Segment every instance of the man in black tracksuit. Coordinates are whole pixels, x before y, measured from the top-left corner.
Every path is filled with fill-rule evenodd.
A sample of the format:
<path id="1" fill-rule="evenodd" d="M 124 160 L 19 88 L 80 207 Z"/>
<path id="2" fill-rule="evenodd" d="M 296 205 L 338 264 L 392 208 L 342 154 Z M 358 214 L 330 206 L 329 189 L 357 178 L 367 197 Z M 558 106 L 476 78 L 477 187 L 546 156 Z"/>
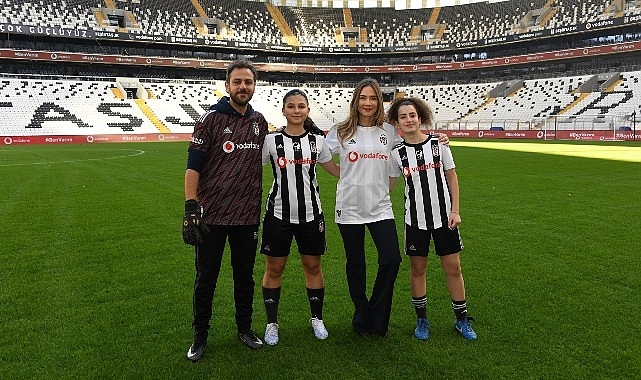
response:
<path id="1" fill-rule="evenodd" d="M 234 286 L 235 316 L 239 337 L 250 348 L 261 348 L 262 342 L 251 328 L 253 307 L 254 285 L 253 272 L 257 248 L 262 192 L 262 166 L 261 155 L 264 138 L 268 131 L 267 122 L 262 114 L 253 110 L 249 104 L 254 92 L 257 73 L 253 65 L 248 61 L 238 60 L 229 65 L 225 84 L 229 97 L 224 97 L 197 121 L 188 150 L 188 161 L 185 176 L 185 218 L 183 224 L 183 237 L 186 243 L 195 245 L 195 256 L 196 275 L 193 298 L 193 318 L 194 340 L 187 354 L 188 360 L 197 361 L 202 356 L 205 350 L 211 316 L 214 293 L 221 265 L 225 242 L 229 239 Z"/>

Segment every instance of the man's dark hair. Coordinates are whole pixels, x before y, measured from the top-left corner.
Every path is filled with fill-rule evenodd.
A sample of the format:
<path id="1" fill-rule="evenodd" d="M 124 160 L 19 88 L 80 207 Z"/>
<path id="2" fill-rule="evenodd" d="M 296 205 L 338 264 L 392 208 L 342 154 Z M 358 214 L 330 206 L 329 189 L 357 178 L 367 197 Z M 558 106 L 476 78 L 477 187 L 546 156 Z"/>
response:
<path id="1" fill-rule="evenodd" d="M 238 69 L 248 69 L 252 72 L 254 77 L 255 82 L 258 78 L 258 73 L 254 65 L 250 61 L 243 59 L 239 59 L 232 62 L 227 66 L 226 73 L 226 82 L 229 82 L 230 77 L 233 70 Z"/>

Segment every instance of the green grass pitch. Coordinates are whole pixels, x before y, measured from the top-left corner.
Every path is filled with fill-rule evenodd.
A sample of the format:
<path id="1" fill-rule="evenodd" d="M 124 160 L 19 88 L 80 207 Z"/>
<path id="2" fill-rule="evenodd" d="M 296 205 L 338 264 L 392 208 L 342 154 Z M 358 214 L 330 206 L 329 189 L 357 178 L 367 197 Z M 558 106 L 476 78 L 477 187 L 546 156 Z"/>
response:
<path id="1" fill-rule="evenodd" d="M 0 156 L 0 378 L 161 378 L 274 379 L 278 378 L 457 379 L 641 379 L 641 354 L 637 312 L 641 291 L 641 168 L 639 143 L 531 143 L 527 149 L 509 150 L 519 144 L 502 142 L 452 141 L 461 190 L 462 235 L 465 246 L 462 258 L 469 310 L 480 339 L 467 343 L 453 331 L 453 316 L 439 260 L 432 260 L 428 272 L 428 313 L 432 327 L 430 339 L 423 343 L 412 338 L 415 316 L 410 302 L 408 260 L 403 261 L 395 289 L 390 331 L 388 338 L 360 338 L 351 331 L 352 306 L 347 292 L 341 238 L 332 219 L 336 181 L 319 168 L 319 179 L 326 218 L 329 249 L 323 260 L 327 296 L 324 317 L 330 336 L 325 342 L 313 338 L 298 255 L 292 254 L 285 272 L 279 319 L 281 342 L 254 352 L 244 347 L 235 335 L 229 254 L 218 282 L 209 344 L 204 359 L 194 364 L 184 358 L 191 340 L 191 299 L 194 271 L 193 251 L 182 243 L 180 229 L 183 207 L 183 183 L 187 143 L 142 143 L 42 146 L 1 146 Z M 259 292 L 265 259 L 259 254 L 255 270 L 256 288 L 254 327 L 262 336 L 266 320 Z M 567 154 L 568 148 L 603 151 L 625 149 L 628 159 L 591 158 L 581 153 Z M 398 227 L 402 231 L 402 186 L 397 186 L 392 195 Z M 369 283 L 375 276 L 375 251 L 368 237 Z M 271 170 L 264 170 L 265 193 L 271 184 Z"/>

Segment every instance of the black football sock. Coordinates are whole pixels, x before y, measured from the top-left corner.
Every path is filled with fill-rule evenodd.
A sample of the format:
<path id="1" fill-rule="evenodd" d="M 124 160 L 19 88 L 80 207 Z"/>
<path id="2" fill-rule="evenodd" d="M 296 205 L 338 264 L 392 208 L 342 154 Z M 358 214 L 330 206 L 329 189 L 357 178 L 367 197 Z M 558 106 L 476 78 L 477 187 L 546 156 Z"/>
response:
<path id="1" fill-rule="evenodd" d="M 467 307 L 466 300 L 459 301 L 453 300 L 452 301 L 452 307 L 455 314 L 456 319 L 460 321 L 461 320 L 465 320 L 467 317 Z"/>
<path id="2" fill-rule="evenodd" d="M 280 299 L 281 287 L 275 288 L 267 288 L 263 287 L 262 290 L 265 307 L 267 319 L 267 323 L 277 323 L 278 317 L 277 319 L 279 301 Z"/>
<path id="3" fill-rule="evenodd" d="M 316 318 L 322 320 L 323 316 L 323 309 L 325 289 L 324 288 L 314 289 L 306 288 L 311 311 L 312 318 Z"/>
<path id="4" fill-rule="evenodd" d="M 414 306 L 415 311 L 417 316 L 417 318 L 425 318 L 426 320 L 426 301 L 427 303 L 426 295 L 425 295 L 421 297 L 412 297 L 412 303 Z"/>

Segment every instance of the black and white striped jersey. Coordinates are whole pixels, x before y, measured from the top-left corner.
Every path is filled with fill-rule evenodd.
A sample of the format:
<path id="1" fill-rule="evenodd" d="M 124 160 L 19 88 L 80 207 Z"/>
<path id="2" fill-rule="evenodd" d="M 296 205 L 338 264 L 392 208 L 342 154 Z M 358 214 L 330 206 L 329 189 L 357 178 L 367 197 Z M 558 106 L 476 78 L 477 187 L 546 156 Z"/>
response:
<path id="1" fill-rule="evenodd" d="M 405 223 L 420 229 L 435 229 L 448 225 L 448 218 L 452 206 L 450 190 L 445 175 L 445 170 L 456 168 L 450 148 L 438 142 L 438 136 L 428 135 L 427 140 L 419 144 L 409 144 L 405 142 L 395 147 L 391 154 L 392 158 L 391 163 L 394 175 L 402 174 L 405 181 Z"/>
<path id="2" fill-rule="evenodd" d="M 332 156 L 323 136 L 308 133 L 298 136 L 291 136 L 282 132 L 267 135 L 264 142 L 262 158 L 263 165 L 270 161 L 274 180 L 266 200 L 266 212 L 283 221 L 297 224 L 314 220 L 322 211 L 316 174 L 316 163 L 324 163 L 331 160 Z"/>

